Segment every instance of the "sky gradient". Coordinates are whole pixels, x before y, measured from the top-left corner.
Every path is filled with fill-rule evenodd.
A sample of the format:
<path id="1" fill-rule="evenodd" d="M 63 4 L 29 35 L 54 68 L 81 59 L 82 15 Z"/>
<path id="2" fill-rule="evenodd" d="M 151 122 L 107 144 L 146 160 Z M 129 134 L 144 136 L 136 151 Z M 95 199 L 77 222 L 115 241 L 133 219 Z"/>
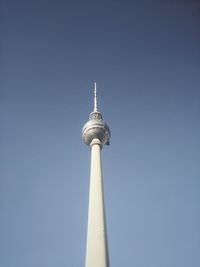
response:
<path id="1" fill-rule="evenodd" d="M 81 130 L 93 107 L 92 91 L 93 81 L 97 81 L 99 108 L 111 131 L 111 145 L 104 147 L 102 151 L 109 250 L 111 267 L 200 267 L 200 248 L 200 121 L 200 35 L 199 31 L 200 19 L 200 4 L 196 1 L 161 1 L 60 1 L 30 0 L 24 1 L 2 0 L 0 10 L 1 35 L 0 44 L 0 68 L 1 72 L 0 91 L 0 140 L 1 144 L 0 161 L 0 267 L 84 267 L 85 254 L 88 204 L 90 151 L 81 139 Z"/>

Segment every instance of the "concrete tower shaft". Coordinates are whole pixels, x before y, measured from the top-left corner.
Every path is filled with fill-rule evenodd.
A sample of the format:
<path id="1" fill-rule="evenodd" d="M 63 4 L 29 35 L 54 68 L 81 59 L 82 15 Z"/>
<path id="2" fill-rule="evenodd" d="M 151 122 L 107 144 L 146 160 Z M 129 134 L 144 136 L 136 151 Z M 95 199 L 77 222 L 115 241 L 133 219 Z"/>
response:
<path id="1" fill-rule="evenodd" d="M 109 267 L 109 258 L 108 251 L 107 234 L 105 212 L 104 199 L 102 170 L 101 157 L 101 142 L 97 139 L 93 139 L 90 146 L 91 148 L 91 159 L 90 182 L 89 201 L 88 222 L 87 235 L 86 258 L 86 262 L 85 267 Z"/>

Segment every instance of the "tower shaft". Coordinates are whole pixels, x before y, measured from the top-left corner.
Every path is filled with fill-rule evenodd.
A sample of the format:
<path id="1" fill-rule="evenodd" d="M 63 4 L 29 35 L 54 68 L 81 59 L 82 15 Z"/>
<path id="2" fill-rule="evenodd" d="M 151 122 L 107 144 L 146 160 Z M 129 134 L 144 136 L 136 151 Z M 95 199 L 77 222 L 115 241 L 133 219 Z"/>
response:
<path id="1" fill-rule="evenodd" d="M 85 267 L 109 267 L 108 245 L 107 241 L 106 222 L 105 217 L 104 196 L 103 191 L 103 182 L 101 160 L 101 147 L 102 145 L 98 138 L 94 138 L 90 144 L 91 150 L 91 159 L 90 182 L 89 202 L 88 221 L 87 237 L 86 256 L 86 262 Z"/>

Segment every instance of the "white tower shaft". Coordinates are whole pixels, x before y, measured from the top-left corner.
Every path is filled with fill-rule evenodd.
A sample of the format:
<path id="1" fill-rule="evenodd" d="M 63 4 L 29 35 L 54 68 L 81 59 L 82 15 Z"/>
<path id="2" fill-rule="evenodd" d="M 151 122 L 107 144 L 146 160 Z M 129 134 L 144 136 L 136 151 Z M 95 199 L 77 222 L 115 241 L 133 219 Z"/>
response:
<path id="1" fill-rule="evenodd" d="M 88 222 L 87 237 L 86 258 L 86 262 L 85 267 L 109 267 L 108 247 L 107 240 L 106 226 L 105 215 L 104 201 L 103 188 L 103 181 L 101 163 L 101 142 L 96 138 L 92 140 L 90 145 L 91 149 L 91 159 L 90 182 L 89 203 Z"/>

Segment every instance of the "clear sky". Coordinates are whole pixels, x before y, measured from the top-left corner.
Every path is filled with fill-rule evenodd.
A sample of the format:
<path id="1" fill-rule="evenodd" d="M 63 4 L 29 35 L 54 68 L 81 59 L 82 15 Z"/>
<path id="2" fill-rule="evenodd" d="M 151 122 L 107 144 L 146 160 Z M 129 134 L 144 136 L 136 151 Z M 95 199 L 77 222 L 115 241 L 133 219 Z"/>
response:
<path id="1" fill-rule="evenodd" d="M 1 70 L 0 93 L 0 126 L 1 157 L 0 180 L 0 267 L 84 267 L 86 238 L 89 180 L 90 151 L 81 139 L 81 130 L 92 108 L 92 94 L 93 80 L 97 81 L 99 108 L 110 127 L 112 135 L 111 145 L 104 148 L 102 153 L 110 261 L 112 267 L 200 267 L 200 125 L 199 121 L 200 109 L 200 5 L 198 1 L 189 0 L 125 1 L 120 0 L 102 1 L 2 0 L 0 10 L 1 35 L 0 44 L 0 66 Z"/>

